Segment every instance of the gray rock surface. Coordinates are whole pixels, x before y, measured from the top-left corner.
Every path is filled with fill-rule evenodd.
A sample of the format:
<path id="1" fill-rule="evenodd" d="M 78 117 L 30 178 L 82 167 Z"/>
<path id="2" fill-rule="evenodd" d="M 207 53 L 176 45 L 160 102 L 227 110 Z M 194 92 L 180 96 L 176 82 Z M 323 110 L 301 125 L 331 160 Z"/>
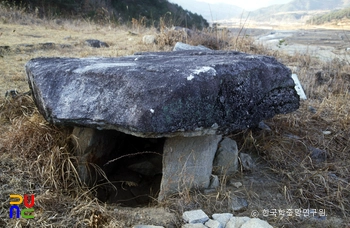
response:
<path id="1" fill-rule="evenodd" d="M 256 167 L 255 163 L 249 154 L 244 153 L 240 152 L 242 153 L 239 153 L 239 156 L 241 164 L 243 168 L 243 170 L 248 171 L 252 171 Z"/>
<path id="2" fill-rule="evenodd" d="M 231 175 L 237 171 L 238 169 L 238 150 L 237 143 L 233 140 L 227 137 L 226 137 L 219 143 L 219 147 L 215 156 L 215 158 L 213 164 L 213 173 L 220 175 Z"/>
<path id="3" fill-rule="evenodd" d="M 183 217 L 184 221 L 191 224 L 198 223 L 204 223 L 208 221 L 209 219 L 209 218 L 205 213 L 203 210 L 193 210 L 191 211 L 187 211 L 183 213 Z"/>
<path id="4" fill-rule="evenodd" d="M 225 227 L 228 222 L 233 216 L 233 214 L 229 213 L 222 213 L 220 214 L 214 214 L 213 213 L 212 218 L 215 220 L 219 222 L 222 226 L 223 227 Z"/>
<path id="5" fill-rule="evenodd" d="M 242 225 L 251 219 L 252 218 L 246 217 L 233 217 L 227 222 L 229 223 L 227 223 L 225 228 L 241 228 Z M 260 227 L 256 227 L 254 228 L 258 228 Z"/>
<path id="6" fill-rule="evenodd" d="M 202 45 L 195 46 L 187 44 L 181 42 L 177 42 L 174 47 L 173 50 L 174 51 L 188 51 L 186 50 L 193 51 L 212 51 L 211 49 L 206 47 Z"/>
<path id="7" fill-rule="evenodd" d="M 212 52 L 181 51 L 179 52 L 149 53 L 141 53 L 131 56 L 116 58 L 39 58 L 30 60 L 26 65 L 26 71 L 36 104 L 39 110 L 48 121 L 54 124 L 80 126 L 102 129 L 112 129 L 137 136 L 149 138 L 153 137 L 196 136 L 212 134 L 224 134 L 258 125 L 261 120 L 271 118 L 276 114 L 292 112 L 299 108 L 299 97 L 294 88 L 294 83 L 289 69 L 271 57 L 252 55 L 235 52 L 211 51 Z"/>
<path id="8" fill-rule="evenodd" d="M 210 183 L 210 178 L 212 170 L 213 159 L 217 149 L 219 141 L 221 140 L 222 136 L 212 135 L 207 136 L 193 137 L 175 137 L 166 139 L 163 152 L 163 174 L 158 199 L 162 200 L 167 196 L 174 193 L 178 193 L 193 187 L 202 188 L 208 188 Z"/>
<path id="9" fill-rule="evenodd" d="M 216 175 L 211 175 L 210 178 L 210 183 L 208 187 L 210 189 L 214 189 L 218 188 L 220 184 L 219 177 Z"/>
<path id="10" fill-rule="evenodd" d="M 221 223 L 215 220 L 210 219 L 205 223 L 205 227 L 206 226 L 209 228 L 225 228 L 220 224 Z"/>
<path id="11" fill-rule="evenodd" d="M 195 224 L 186 224 L 182 225 L 182 228 L 206 228 L 208 227 L 201 223 L 197 223 Z"/>
<path id="12" fill-rule="evenodd" d="M 248 206 L 248 203 L 246 199 L 238 197 L 233 196 L 232 199 L 231 204 L 231 208 L 233 212 L 242 212 L 246 210 L 247 210 Z"/>
<path id="13" fill-rule="evenodd" d="M 242 224 L 241 228 L 274 228 L 270 225 L 265 221 L 261 220 L 257 218 L 253 218 L 249 220 L 243 224 Z"/>

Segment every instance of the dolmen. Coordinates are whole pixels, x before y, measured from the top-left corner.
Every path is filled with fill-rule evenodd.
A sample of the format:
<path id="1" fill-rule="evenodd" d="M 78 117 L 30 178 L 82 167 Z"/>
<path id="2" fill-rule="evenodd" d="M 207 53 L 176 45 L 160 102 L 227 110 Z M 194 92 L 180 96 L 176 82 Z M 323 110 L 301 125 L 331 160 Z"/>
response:
<path id="1" fill-rule="evenodd" d="M 120 143 L 111 132 L 135 136 L 139 138 L 165 139 L 162 154 L 162 176 L 158 198 L 161 200 L 173 193 L 190 188 L 208 188 L 210 181 L 214 157 L 220 142 L 224 136 L 233 132 L 257 126 L 263 120 L 271 118 L 276 115 L 289 113 L 299 109 L 299 98 L 289 69 L 272 57 L 229 51 L 179 51 L 171 52 L 137 53 L 130 56 L 114 58 L 38 58 L 30 60 L 25 67 L 30 86 L 38 109 L 48 122 L 53 124 L 74 127 L 73 133 L 76 137 L 77 154 L 81 157 L 81 163 L 78 169 L 82 179 L 88 183 L 91 176 L 87 167 L 81 164 L 92 162 L 102 165 L 109 161 L 104 156 L 113 153 L 112 147 Z"/>

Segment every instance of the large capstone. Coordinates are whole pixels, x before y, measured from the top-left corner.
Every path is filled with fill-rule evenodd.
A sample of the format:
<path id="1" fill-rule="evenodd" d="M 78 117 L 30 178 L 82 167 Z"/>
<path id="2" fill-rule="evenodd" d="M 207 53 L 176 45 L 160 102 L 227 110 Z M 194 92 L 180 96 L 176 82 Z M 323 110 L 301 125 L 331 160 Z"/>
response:
<path id="1" fill-rule="evenodd" d="M 260 121 L 270 118 L 277 114 L 291 112 L 299 108 L 299 97 L 294 88 L 295 84 L 291 76 L 291 71 L 272 57 L 252 55 L 236 52 L 213 51 L 209 52 L 187 51 L 177 52 L 139 53 L 131 56 L 115 58 L 38 58 L 30 60 L 26 65 L 26 71 L 35 100 L 39 110 L 49 122 L 60 125 L 80 126 L 101 129 L 112 129 L 139 137 L 152 138 L 182 136 L 189 137 L 219 134 L 226 134 L 233 131 L 244 129 L 258 125 Z"/>

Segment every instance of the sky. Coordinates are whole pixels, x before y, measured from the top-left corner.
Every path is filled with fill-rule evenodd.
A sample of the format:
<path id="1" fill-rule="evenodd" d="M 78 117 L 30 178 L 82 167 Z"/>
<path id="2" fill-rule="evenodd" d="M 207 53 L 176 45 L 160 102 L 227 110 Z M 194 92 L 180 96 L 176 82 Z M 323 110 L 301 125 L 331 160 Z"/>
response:
<path id="1" fill-rule="evenodd" d="M 214 4 L 215 3 L 223 3 L 235 5 L 244 9 L 248 11 L 256 10 L 256 9 L 272 5 L 277 4 L 283 4 L 293 1 L 291 0 L 196 0 L 202 2 L 210 3 Z M 181 5 L 181 0 L 170 0 L 170 1 L 178 4 Z M 189 2 L 193 1 L 194 3 L 194 0 L 186 0 Z"/>

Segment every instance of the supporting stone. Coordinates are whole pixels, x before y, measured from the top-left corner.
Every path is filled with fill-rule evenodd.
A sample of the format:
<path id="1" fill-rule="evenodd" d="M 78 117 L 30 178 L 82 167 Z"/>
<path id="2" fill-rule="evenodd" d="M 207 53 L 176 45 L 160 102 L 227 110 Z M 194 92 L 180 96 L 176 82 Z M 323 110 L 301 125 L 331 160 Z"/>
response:
<path id="1" fill-rule="evenodd" d="M 72 135 L 72 141 L 75 147 L 75 154 L 78 158 L 78 163 L 77 170 L 80 177 L 82 181 L 86 184 L 91 186 L 98 180 L 99 176 L 94 167 L 94 165 L 102 166 L 106 162 L 107 162 L 112 150 L 116 148 L 116 139 L 120 133 L 116 131 L 104 130 L 99 130 L 90 128 L 74 127 Z"/>
<path id="2" fill-rule="evenodd" d="M 212 171 L 213 161 L 218 145 L 222 138 L 222 135 L 208 135 L 210 136 L 190 137 L 180 137 L 168 138 L 165 142 L 163 153 L 163 176 L 158 199 L 162 200 L 168 195 L 190 189 L 194 187 L 199 188 L 208 188 Z"/>
<path id="3" fill-rule="evenodd" d="M 231 175 L 238 171 L 238 153 L 239 153 L 236 141 L 233 140 L 227 137 L 226 137 L 220 142 L 219 147 L 214 160 L 213 166 L 213 173 L 217 174 L 218 175 Z"/>

